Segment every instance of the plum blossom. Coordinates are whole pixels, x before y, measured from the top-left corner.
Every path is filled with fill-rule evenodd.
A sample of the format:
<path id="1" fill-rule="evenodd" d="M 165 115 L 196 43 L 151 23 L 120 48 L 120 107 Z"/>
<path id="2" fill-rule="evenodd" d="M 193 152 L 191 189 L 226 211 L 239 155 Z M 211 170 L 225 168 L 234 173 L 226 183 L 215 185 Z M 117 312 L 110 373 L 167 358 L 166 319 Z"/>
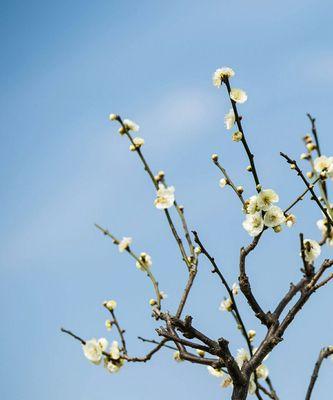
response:
<path id="1" fill-rule="evenodd" d="M 113 360 L 118 360 L 120 357 L 120 351 L 119 346 L 117 341 L 113 341 L 111 346 L 110 349 L 110 355 Z"/>
<path id="2" fill-rule="evenodd" d="M 150 255 L 146 253 L 142 252 L 140 255 L 139 259 L 140 260 L 136 261 L 136 267 L 142 271 L 146 271 L 148 269 L 152 266 L 152 259 Z"/>
<path id="3" fill-rule="evenodd" d="M 236 88 L 232 88 L 230 93 L 230 97 L 234 102 L 242 104 L 242 103 L 246 102 L 247 98 L 247 95 L 245 91 L 241 89 Z"/>
<path id="4" fill-rule="evenodd" d="M 229 67 L 221 67 L 216 70 L 213 75 L 213 85 L 217 87 L 220 87 L 224 78 L 230 78 L 234 76 L 235 74 L 235 72 Z"/>
<path id="5" fill-rule="evenodd" d="M 239 285 L 236 283 L 235 282 L 232 286 L 232 291 L 233 295 L 237 295 L 239 292 Z"/>
<path id="6" fill-rule="evenodd" d="M 94 338 L 89 340 L 82 346 L 84 355 L 88 360 L 97 365 L 100 364 L 103 355 L 103 351 L 105 351 L 108 345 L 108 341 L 104 338 L 99 339 L 98 341 Z"/>
<path id="7" fill-rule="evenodd" d="M 258 203 L 258 196 L 255 195 L 251 197 L 245 201 L 244 206 L 244 212 L 247 214 L 254 214 L 259 211 L 260 211 Z"/>
<path id="8" fill-rule="evenodd" d="M 261 212 L 257 212 L 253 214 L 247 214 L 245 219 L 242 224 L 244 228 L 249 234 L 249 235 L 253 237 L 257 236 L 263 231 L 264 225 L 264 221 L 262 217 Z"/>
<path id="9" fill-rule="evenodd" d="M 265 226 L 275 228 L 273 227 L 277 227 L 280 225 L 285 222 L 285 217 L 283 211 L 277 206 L 271 206 L 265 214 L 264 218 L 264 222 Z"/>
<path id="10" fill-rule="evenodd" d="M 108 300 L 110 301 L 106 301 L 102 304 L 110 311 L 113 311 L 117 306 L 117 302 L 114 300 Z"/>
<path id="11" fill-rule="evenodd" d="M 132 151 L 134 151 L 144 145 L 145 142 L 143 138 L 139 137 L 135 137 L 133 138 L 133 142 L 130 146 L 129 149 Z"/>
<path id="12" fill-rule="evenodd" d="M 321 254 L 321 248 L 319 244 L 315 241 L 310 239 L 305 239 L 303 243 L 304 243 L 304 252 L 305 260 L 310 263 L 313 263 L 317 257 Z"/>
<path id="13" fill-rule="evenodd" d="M 136 123 L 129 119 L 124 119 L 123 122 L 125 129 L 129 131 L 133 131 L 135 132 L 139 131 L 139 125 L 136 124 Z"/>
<path id="14" fill-rule="evenodd" d="M 175 196 L 174 191 L 175 193 L 175 189 L 173 186 L 167 187 L 162 183 L 159 183 L 158 189 L 156 193 L 157 197 L 154 202 L 156 208 L 159 209 L 167 209 L 173 206 L 175 200 Z"/>
<path id="15" fill-rule="evenodd" d="M 327 157 L 323 155 L 324 156 L 317 157 L 314 161 L 314 168 L 317 173 L 319 173 L 326 172 L 328 177 L 333 178 L 333 157 Z"/>
<path id="16" fill-rule="evenodd" d="M 228 311 L 228 312 L 232 311 L 233 307 L 233 303 L 231 299 L 232 298 L 228 298 L 224 300 L 220 303 L 220 305 L 219 310 L 222 311 Z"/>
<path id="17" fill-rule="evenodd" d="M 227 130 L 233 129 L 232 128 L 235 122 L 235 115 L 233 110 L 232 107 L 226 115 L 225 114 L 224 121 L 225 125 Z"/>
<path id="18" fill-rule="evenodd" d="M 128 249 L 131 244 L 133 240 L 131 237 L 123 237 L 121 241 L 119 242 L 118 246 L 119 252 L 123 252 L 127 249 Z"/>
<path id="19" fill-rule="evenodd" d="M 261 190 L 258 196 L 257 203 L 259 208 L 264 211 L 267 211 L 273 203 L 275 203 L 279 201 L 279 197 L 277 193 L 274 190 L 270 189 L 264 189 L 266 190 Z"/>

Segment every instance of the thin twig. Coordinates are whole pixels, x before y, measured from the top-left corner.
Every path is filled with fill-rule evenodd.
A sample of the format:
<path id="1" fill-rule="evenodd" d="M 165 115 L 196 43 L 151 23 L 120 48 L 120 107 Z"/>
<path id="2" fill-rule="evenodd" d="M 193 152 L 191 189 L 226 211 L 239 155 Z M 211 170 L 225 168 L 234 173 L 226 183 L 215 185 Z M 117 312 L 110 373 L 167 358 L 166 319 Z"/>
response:
<path id="1" fill-rule="evenodd" d="M 305 398 L 305 400 L 310 400 L 313 390 L 319 374 L 319 371 L 323 361 L 331 355 L 333 355 L 333 348 L 331 347 L 328 347 L 321 349 L 317 360 L 315 364 L 314 369 L 312 373 L 310 381 Z"/>
<path id="2" fill-rule="evenodd" d="M 324 214 L 327 220 L 333 228 L 333 222 L 327 211 L 322 205 L 315 192 L 313 188 L 313 184 L 311 184 L 308 182 L 300 168 L 298 166 L 296 161 L 291 159 L 290 157 L 285 154 L 281 152 L 280 151 L 280 155 L 287 160 L 288 164 L 290 164 L 295 169 L 297 173 L 301 178 L 304 183 L 311 193 L 313 200 L 316 202 L 320 209 Z"/>
<path id="3" fill-rule="evenodd" d="M 159 289 L 158 283 L 154 276 L 149 267 L 146 267 L 139 257 L 131 250 L 130 246 L 127 246 L 125 250 L 128 254 L 132 256 L 136 262 L 138 262 L 143 270 L 144 270 L 151 281 L 153 285 L 156 296 L 157 307 L 160 309 L 161 307 L 161 302 L 162 298 Z M 120 241 L 112 234 L 107 230 L 103 228 L 99 225 L 95 223 L 96 228 L 97 228 L 106 236 L 110 237 L 115 245 L 119 245 Z"/>
<path id="4" fill-rule="evenodd" d="M 230 98 L 230 94 L 231 90 L 230 83 L 228 78 L 224 78 L 226 79 L 224 81 L 226 86 L 233 110 L 235 117 L 236 122 L 238 129 L 242 134 L 242 138 L 241 141 L 243 145 L 249 160 L 251 167 L 251 172 L 255 182 L 256 188 L 258 192 L 260 191 L 259 187 L 260 183 L 256 168 L 254 161 L 254 156 L 249 147 L 242 127 L 241 119 L 238 112 L 236 102 Z"/>
<path id="5" fill-rule="evenodd" d="M 245 205 L 245 202 L 243 197 L 241 193 L 238 191 L 236 186 L 231 179 L 226 170 L 219 162 L 218 159 L 213 159 L 214 164 L 218 167 L 224 176 L 228 185 L 232 188 L 235 193 L 240 200 L 243 206 Z"/>

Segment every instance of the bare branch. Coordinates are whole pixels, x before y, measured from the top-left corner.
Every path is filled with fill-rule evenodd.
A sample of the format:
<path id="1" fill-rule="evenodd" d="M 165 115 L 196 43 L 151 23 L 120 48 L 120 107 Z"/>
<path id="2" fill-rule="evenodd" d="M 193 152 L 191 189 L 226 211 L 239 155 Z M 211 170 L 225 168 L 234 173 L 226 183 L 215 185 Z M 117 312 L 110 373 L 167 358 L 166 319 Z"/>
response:
<path id="1" fill-rule="evenodd" d="M 310 400 L 316 382 L 319 374 L 319 371 L 323 361 L 330 356 L 333 355 L 333 347 L 332 346 L 321 349 L 318 358 L 315 364 L 314 368 L 310 381 L 305 398 L 305 400 Z"/>

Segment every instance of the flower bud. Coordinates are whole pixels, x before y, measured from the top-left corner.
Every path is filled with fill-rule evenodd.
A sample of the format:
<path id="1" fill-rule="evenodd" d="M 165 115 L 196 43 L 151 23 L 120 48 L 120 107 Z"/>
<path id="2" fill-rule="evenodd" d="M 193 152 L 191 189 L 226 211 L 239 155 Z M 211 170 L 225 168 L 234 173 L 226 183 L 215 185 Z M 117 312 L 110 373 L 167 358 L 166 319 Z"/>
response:
<path id="1" fill-rule="evenodd" d="M 286 217 L 286 224 L 288 228 L 290 228 L 296 223 L 296 219 L 295 215 L 291 214 Z"/>
<path id="2" fill-rule="evenodd" d="M 111 330 L 112 326 L 112 322 L 110 320 L 106 320 L 105 322 L 105 326 L 108 331 Z"/>
<path id="3" fill-rule="evenodd" d="M 217 162 L 218 160 L 218 155 L 216 154 L 212 154 L 211 158 L 213 162 Z"/>
<path id="4" fill-rule="evenodd" d="M 223 188 L 227 185 L 228 182 L 227 181 L 225 178 L 222 178 L 221 180 L 220 178 L 219 185 L 222 189 Z"/>
<path id="5" fill-rule="evenodd" d="M 238 131 L 234 133 L 233 132 L 232 139 L 234 142 L 238 142 L 242 140 L 243 136 L 242 132 Z"/>
<path id="6" fill-rule="evenodd" d="M 198 245 L 197 248 L 196 246 L 194 250 L 195 254 L 199 255 L 202 251 L 200 247 Z"/>
<path id="7" fill-rule="evenodd" d="M 205 355 L 205 351 L 201 350 L 202 349 L 198 349 L 196 350 L 197 354 L 201 357 L 204 357 Z"/>
<path id="8" fill-rule="evenodd" d="M 256 331 L 254 330 L 249 330 L 248 333 L 248 337 L 250 341 L 254 341 L 253 340 L 256 335 Z"/>
<path id="9" fill-rule="evenodd" d="M 306 146 L 309 152 L 310 152 L 316 149 L 316 145 L 312 142 L 308 142 L 310 143 L 306 144 Z"/>
<path id="10" fill-rule="evenodd" d="M 109 311 L 113 311 L 117 306 L 117 302 L 114 300 L 108 300 L 110 301 L 106 301 L 103 303 L 104 307 L 106 307 Z"/>
<path id="11" fill-rule="evenodd" d="M 237 188 L 236 188 L 238 193 L 241 194 L 244 192 L 244 188 L 241 186 L 237 186 Z"/>
<path id="12" fill-rule="evenodd" d="M 112 121 L 116 120 L 120 117 L 117 115 L 112 113 L 110 114 L 109 115 L 109 120 Z"/>

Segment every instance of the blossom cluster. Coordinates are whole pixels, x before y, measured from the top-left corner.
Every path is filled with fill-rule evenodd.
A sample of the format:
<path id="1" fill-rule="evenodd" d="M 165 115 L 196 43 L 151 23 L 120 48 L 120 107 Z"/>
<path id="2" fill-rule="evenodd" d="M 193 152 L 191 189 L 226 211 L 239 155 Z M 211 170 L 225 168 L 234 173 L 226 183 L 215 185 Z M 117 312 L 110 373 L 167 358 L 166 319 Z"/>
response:
<path id="1" fill-rule="evenodd" d="M 293 226 L 295 224 L 296 220 L 295 216 L 291 214 L 286 216 L 285 215 L 281 208 L 273 204 L 279 201 L 279 195 L 272 189 L 262 189 L 257 196 L 255 195 L 246 200 L 243 209 L 246 215 L 246 218 L 243 223 L 244 229 L 253 237 L 258 236 L 263 231 L 265 227 L 269 228 L 273 228 L 276 232 L 280 232 L 284 223 L 289 227 Z"/>
<path id="2" fill-rule="evenodd" d="M 114 340 L 109 348 L 109 342 L 104 338 L 97 339 L 93 338 L 94 339 L 87 340 L 82 346 L 83 352 L 86 358 L 92 363 L 96 365 L 100 365 L 103 359 L 104 365 L 108 372 L 113 373 L 118 372 L 125 362 L 125 359 L 121 357 L 121 354 L 118 343 L 118 342 Z M 109 351 L 107 353 L 108 347 Z"/>

